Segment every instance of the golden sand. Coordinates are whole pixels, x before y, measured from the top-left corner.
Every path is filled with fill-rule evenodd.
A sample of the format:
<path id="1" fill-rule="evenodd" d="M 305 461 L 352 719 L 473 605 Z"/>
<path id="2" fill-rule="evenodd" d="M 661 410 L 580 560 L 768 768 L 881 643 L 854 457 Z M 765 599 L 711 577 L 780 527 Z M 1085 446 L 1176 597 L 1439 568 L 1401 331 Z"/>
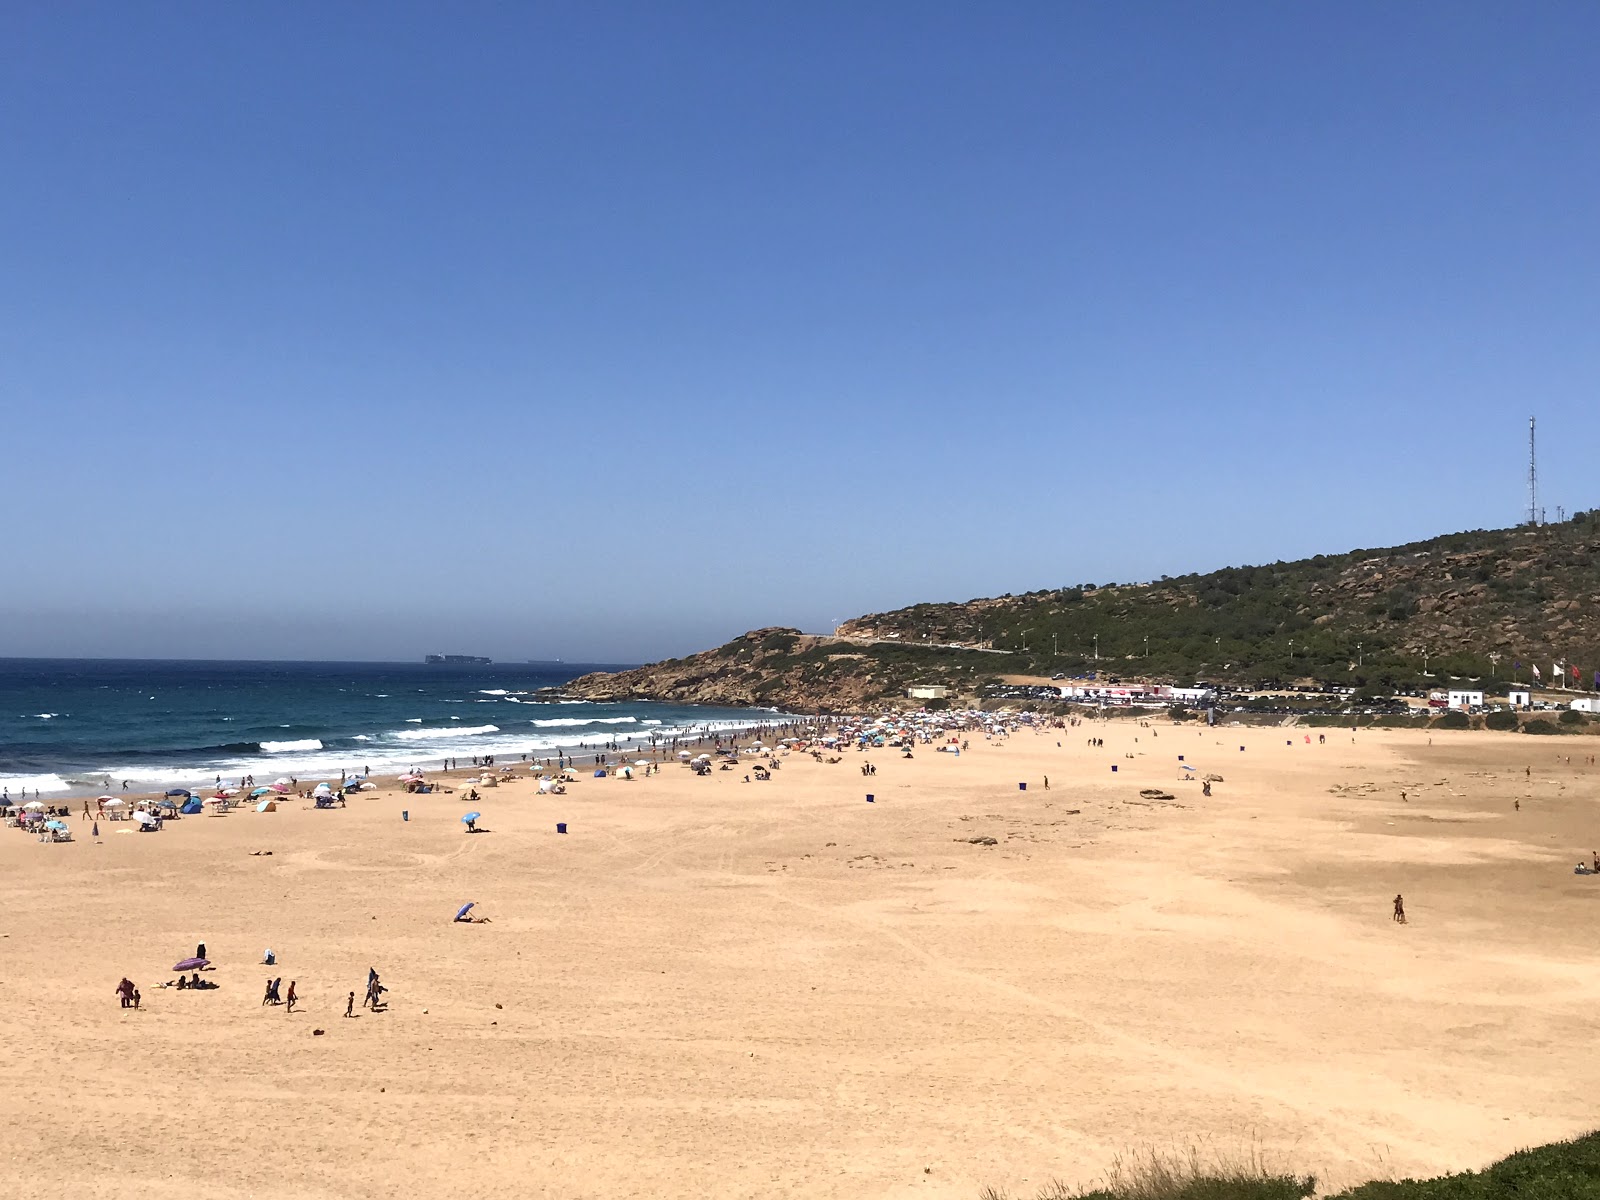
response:
<path id="1" fill-rule="evenodd" d="M 1052 1176 L 1089 1185 L 1119 1152 L 1150 1145 L 1258 1146 L 1277 1166 L 1318 1172 L 1329 1184 L 1471 1166 L 1597 1124 L 1586 1062 L 1600 986 L 1593 964 L 1600 879 L 1571 873 L 1599 839 L 1589 738 L 1329 731 L 1326 746 L 1296 730 L 1147 728 L 1111 722 L 1103 749 L 1087 749 L 1088 728 L 1022 734 L 960 755 L 876 751 L 870 780 L 853 750 L 836 766 L 791 754 L 769 783 L 669 766 L 651 779 L 584 779 L 558 798 L 517 783 L 483 793 L 484 834 L 464 833 L 462 797 L 365 793 L 334 812 L 288 802 L 277 813 L 190 817 L 148 836 L 121 822 L 62 846 L 0 829 L 0 1091 L 7 1099 L 0 1191 L 10 1197 L 695 1197 L 974 1197 L 985 1184 L 1027 1191 Z M 214 992 L 158 989 L 201 940 L 216 963 Z M 371 965 L 390 989 L 388 1012 L 341 1015 Z M 268 974 L 297 982 L 302 1011 L 260 1005 Z M 1178 753 L 1225 778 L 1207 799 L 1175 770 Z M 142 989 L 142 1011 L 122 1011 L 112 989 L 125 973 Z M 469 899 L 492 923 L 451 922 Z M 1394 893 L 1404 893 L 1410 924 L 1390 921 Z"/>

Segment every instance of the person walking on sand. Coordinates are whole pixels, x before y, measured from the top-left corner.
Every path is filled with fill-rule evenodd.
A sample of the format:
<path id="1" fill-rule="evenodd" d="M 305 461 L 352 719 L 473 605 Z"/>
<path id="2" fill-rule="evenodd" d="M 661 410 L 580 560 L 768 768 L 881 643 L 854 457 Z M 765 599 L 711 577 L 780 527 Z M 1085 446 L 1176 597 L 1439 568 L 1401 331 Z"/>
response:
<path id="1" fill-rule="evenodd" d="M 273 992 L 272 981 L 269 977 L 266 982 L 262 1006 L 265 1006 L 271 1003 L 273 999 Z"/>
<path id="2" fill-rule="evenodd" d="M 136 986 L 127 978 L 123 976 L 115 990 L 121 1002 L 121 1007 L 125 1009 L 130 1007 L 132 1003 L 132 996 Z"/>
<path id="3" fill-rule="evenodd" d="M 287 1005 L 287 1012 L 292 1013 L 297 1000 L 296 985 L 295 981 L 291 980 L 286 997 Z"/>
<path id="4" fill-rule="evenodd" d="M 1407 920 L 1404 907 L 1403 895 L 1397 894 L 1393 902 L 1393 911 L 1392 920 L 1397 923 L 1406 924 Z"/>
<path id="5" fill-rule="evenodd" d="M 346 1010 L 344 1016 L 347 1018 L 355 1017 L 353 1011 L 355 994 L 353 990 L 348 993 Z"/>

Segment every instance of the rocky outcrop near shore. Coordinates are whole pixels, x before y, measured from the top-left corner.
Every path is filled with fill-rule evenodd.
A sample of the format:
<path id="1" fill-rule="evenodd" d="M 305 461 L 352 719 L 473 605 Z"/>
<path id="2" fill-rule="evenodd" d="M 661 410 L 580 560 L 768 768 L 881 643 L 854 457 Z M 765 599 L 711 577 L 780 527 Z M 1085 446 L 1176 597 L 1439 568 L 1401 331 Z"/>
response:
<path id="1" fill-rule="evenodd" d="M 561 690 L 569 696 L 598 701 L 639 700 L 738 707 L 776 707 L 792 712 L 858 712 L 880 703 L 903 702 L 908 687 L 917 682 L 961 686 L 968 682 L 972 664 L 940 661 L 938 653 L 913 647 L 868 645 L 834 637 L 807 635 L 793 628 L 770 627 L 751 631 L 716 649 L 620 672 L 590 674 L 576 679 Z"/>

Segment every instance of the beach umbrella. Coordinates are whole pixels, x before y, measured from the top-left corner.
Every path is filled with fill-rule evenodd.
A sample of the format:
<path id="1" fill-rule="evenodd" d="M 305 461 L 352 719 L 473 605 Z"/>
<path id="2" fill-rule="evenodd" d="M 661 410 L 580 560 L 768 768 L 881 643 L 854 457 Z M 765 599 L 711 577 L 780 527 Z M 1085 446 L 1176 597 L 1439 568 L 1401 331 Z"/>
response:
<path id="1" fill-rule="evenodd" d="M 97 802 L 102 803 L 112 801 L 116 798 L 110 795 L 109 795 L 103 795 L 96 798 Z"/>
<path id="2" fill-rule="evenodd" d="M 110 808 L 116 808 L 125 807 L 126 803 L 119 799 L 114 798 L 106 801 L 105 807 Z"/>
<path id="3" fill-rule="evenodd" d="M 455 920 L 465 920 L 471 909 L 475 906 L 476 902 L 468 902 L 460 908 L 455 916 Z"/>
<path id="4" fill-rule="evenodd" d="M 678 751 L 678 758 L 684 760 L 688 760 L 692 758 L 692 756 L 688 750 Z"/>
<path id="5" fill-rule="evenodd" d="M 164 809 L 177 809 L 178 805 L 173 801 L 163 799 L 154 803 Z"/>
<path id="6" fill-rule="evenodd" d="M 201 969 L 209 965 L 210 960 L 203 958 L 191 957 L 182 960 L 173 965 L 172 971 L 185 971 Z"/>
<path id="7" fill-rule="evenodd" d="M 636 760 L 634 764 L 637 767 L 648 767 L 650 764 L 649 760 Z"/>
<path id="8" fill-rule="evenodd" d="M 178 788 L 167 790 L 165 795 L 169 797 L 187 797 L 191 795 L 189 790 Z"/>
<path id="9" fill-rule="evenodd" d="M 281 777 L 273 781 L 273 785 L 291 786 L 291 780 L 286 777 Z"/>
<path id="10" fill-rule="evenodd" d="M 481 819 L 481 813 L 474 811 L 466 814 L 461 818 L 462 823 L 467 823 Z"/>
<path id="11" fill-rule="evenodd" d="M 23 807 L 30 810 L 39 810 L 44 808 L 45 806 L 42 801 L 36 801 L 38 800 L 26 803 Z"/>
<path id="12" fill-rule="evenodd" d="M 50 830 L 59 831 L 66 831 L 69 827 L 65 822 L 58 820 L 52 820 L 45 823 L 45 828 Z"/>
<path id="13" fill-rule="evenodd" d="M 157 824 L 157 820 L 155 816 L 147 811 L 141 810 L 133 814 L 135 819 L 141 826 L 152 827 Z"/>
<path id="14" fill-rule="evenodd" d="M 275 783 L 270 789 L 273 792 L 280 794 L 286 794 L 290 791 L 287 785 Z"/>
<path id="15" fill-rule="evenodd" d="M 272 789 L 265 786 L 256 788 L 250 792 L 250 797 L 253 798 L 271 793 Z"/>

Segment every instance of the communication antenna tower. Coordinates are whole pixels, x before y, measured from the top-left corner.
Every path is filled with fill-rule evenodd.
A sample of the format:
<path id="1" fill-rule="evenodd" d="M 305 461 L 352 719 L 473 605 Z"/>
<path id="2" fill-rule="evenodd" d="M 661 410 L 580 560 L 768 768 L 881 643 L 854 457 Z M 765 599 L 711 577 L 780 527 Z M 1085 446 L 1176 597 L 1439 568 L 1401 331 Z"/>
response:
<path id="1" fill-rule="evenodd" d="M 1537 497 L 1536 450 L 1535 434 L 1536 430 L 1536 419 L 1530 415 L 1529 426 L 1528 509 L 1527 519 L 1530 526 L 1540 525 L 1540 514 Z"/>

